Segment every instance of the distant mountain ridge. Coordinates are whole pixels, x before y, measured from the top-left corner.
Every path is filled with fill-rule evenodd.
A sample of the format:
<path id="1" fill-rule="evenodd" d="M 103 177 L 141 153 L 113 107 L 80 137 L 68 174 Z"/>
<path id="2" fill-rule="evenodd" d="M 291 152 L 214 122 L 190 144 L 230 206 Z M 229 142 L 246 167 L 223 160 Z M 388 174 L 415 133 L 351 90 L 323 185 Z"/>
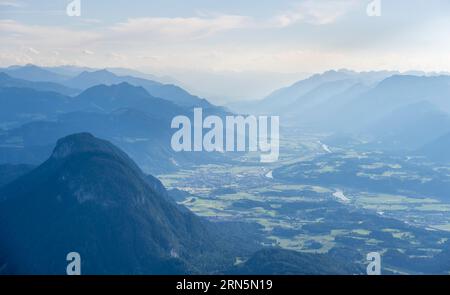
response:
<path id="1" fill-rule="evenodd" d="M 436 106 L 441 110 L 448 113 L 450 110 L 450 102 L 447 98 L 450 96 L 450 76 L 422 77 L 403 75 L 395 75 L 384 80 L 368 91 L 356 97 L 351 101 L 339 107 L 329 119 L 335 121 L 335 127 L 347 130 L 355 130 L 355 127 L 367 126 L 375 122 L 396 109 L 409 105 L 423 101 L 427 101 Z"/>
<path id="2" fill-rule="evenodd" d="M 175 116 L 186 112 L 186 110 L 170 101 L 155 97 L 151 95 L 141 86 L 134 86 L 126 82 L 122 82 L 118 84 L 108 85 L 109 86 L 103 84 L 90 87 L 74 98 L 74 103 L 79 104 L 81 108 L 88 106 L 105 112 L 109 112 L 123 108 L 129 108 L 139 110 L 150 115 L 154 118 L 161 118 L 170 119 Z"/>
<path id="3" fill-rule="evenodd" d="M 171 101 L 181 106 L 190 107 L 196 106 L 201 107 L 213 107 L 208 101 L 192 95 L 176 85 L 165 84 L 145 79 L 128 76 L 119 76 L 107 70 L 100 70 L 91 72 L 85 71 L 79 74 L 79 75 L 64 82 L 65 85 L 75 88 L 86 89 L 96 85 L 103 84 L 107 85 L 118 84 L 126 82 L 132 85 L 144 87 L 151 95 Z"/>
<path id="4" fill-rule="evenodd" d="M 119 76 L 107 70 L 99 70 L 68 66 L 56 67 L 40 67 L 33 65 L 24 65 L 0 69 L 0 103 L 2 107 L 0 111 L 0 163 L 18 163 L 38 164 L 49 155 L 52 146 L 59 137 L 78 132 L 90 132 L 113 141 L 128 152 L 148 172 L 159 172 L 177 169 L 186 163 L 202 163 L 209 160 L 223 158 L 218 155 L 175 153 L 170 148 L 170 137 L 172 133 L 170 123 L 173 117 L 180 115 L 192 116 L 194 107 L 203 108 L 204 116 L 211 114 L 222 116 L 229 114 L 226 109 L 210 104 L 207 100 L 193 96 L 178 86 L 163 84 L 158 82 L 131 76 Z M 133 73 L 133 71 L 124 69 L 115 69 L 123 73 Z M 80 86 L 79 90 L 64 84 L 71 84 Z M 52 79 L 59 82 L 42 82 Z"/>
<path id="5" fill-rule="evenodd" d="M 55 67 L 41 67 L 30 64 L 22 66 L 11 66 L 7 68 L 0 68 L 0 72 L 3 72 L 14 78 L 36 82 L 50 82 L 60 84 L 59 86 L 53 85 L 54 88 L 59 88 L 62 94 L 68 94 L 69 89 L 77 89 L 84 90 L 94 86 L 103 84 L 107 85 L 118 84 L 125 82 L 135 86 L 143 86 L 151 95 L 171 101 L 181 106 L 188 107 L 219 108 L 213 105 L 205 99 L 191 94 L 182 88 L 171 83 L 167 84 L 155 81 L 147 78 L 153 78 L 154 76 L 140 73 L 136 71 L 118 68 L 109 70 L 105 69 L 95 69 L 84 67 L 65 66 Z M 112 72 L 120 73 L 126 75 L 119 75 Z M 140 77 L 136 77 L 129 74 L 135 74 Z M 76 93 L 73 90 L 70 94 Z"/>
<path id="6" fill-rule="evenodd" d="M 217 161 L 221 162 L 225 160 L 224 155 L 217 153 L 177 153 L 172 150 L 170 143 L 172 132 L 170 124 L 173 117 L 179 115 L 192 116 L 192 110 L 175 104 L 169 101 L 151 96 L 144 88 L 124 83 L 116 85 L 99 85 L 91 87 L 75 97 L 68 97 L 53 93 L 40 92 L 31 89 L 19 88 L 0 88 L 0 100 L 4 106 L 0 112 L 0 117 L 4 122 L 21 120 L 21 124 L 17 124 L 0 133 L 0 163 L 21 164 L 19 163 L 39 164 L 48 157 L 57 139 L 73 133 L 84 132 L 90 132 L 97 136 L 108 139 L 123 149 L 147 172 L 158 173 L 176 170 L 185 165 L 213 162 Z M 29 117 L 32 110 L 35 117 Z M 221 112 L 217 109 L 212 109 L 213 112 Z M 32 109 L 25 109 L 24 105 Z"/>
<path id="7" fill-rule="evenodd" d="M 23 66 L 12 66 L 5 68 L 0 69 L 0 71 L 5 73 L 12 77 L 25 80 L 37 82 L 53 82 L 58 83 L 70 78 L 67 76 L 55 73 L 32 64 L 27 64 Z"/>
<path id="8" fill-rule="evenodd" d="M 30 88 L 35 90 L 44 91 L 50 91 L 65 95 L 72 95 L 80 93 L 80 90 L 67 87 L 57 83 L 50 82 L 34 81 L 30 81 L 11 77 L 5 73 L 0 71 L 0 87 Z"/>
<path id="9" fill-rule="evenodd" d="M 297 82 L 292 85 L 275 91 L 264 99 L 252 103 L 248 108 L 254 112 L 280 116 L 282 124 L 288 127 L 295 127 L 310 132 L 325 132 L 337 135 L 349 135 L 368 143 L 361 146 L 387 150 L 406 150 L 413 151 L 434 140 L 450 130 L 450 76 L 445 73 L 406 72 L 402 73 L 391 71 L 357 72 L 345 70 L 331 70 Z"/>
<path id="10" fill-rule="evenodd" d="M 289 86 L 276 90 L 261 100 L 253 102 L 257 112 L 263 113 L 282 114 L 282 109 L 286 110 L 296 103 L 300 103 L 303 96 L 325 83 L 344 81 L 353 81 L 354 84 L 361 83 L 368 85 L 372 85 L 383 79 L 398 72 L 379 71 L 381 72 L 365 72 L 359 73 L 348 70 L 332 70 L 319 74 L 312 75 L 308 78 L 299 81 Z"/>
<path id="11" fill-rule="evenodd" d="M 293 116 L 310 112 L 304 108 L 306 104 L 316 103 L 314 111 L 320 117 L 320 107 L 325 107 L 329 104 L 336 104 L 334 110 L 347 115 L 344 111 L 348 109 L 353 112 L 352 108 L 363 108 L 370 109 L 374 105 L 378 107 L 384 106 L 389 107 L 386 112 L 391 111 L 396 107 L 421 101 L 428 101 L 449 112 L 450 108 L 450 103 L 446 98 L 449 92 L 450 76 L 444 75 L 415 76 L 411 74 L 391 71 L 357 72 L 346 70 L 331 70 L 320 74 L 316 74 L 306 79 L 297 82 L 290 86 L 276 90 L 265 98 L 253 104 L 257 112 Z M 352 100 L 348 100 L 343 103 L 337 104 L 336 100 L 341 100 L 346 97 L 343 95 L 357 85 L 365 85 L 365 90 L 354 96 Z"/>

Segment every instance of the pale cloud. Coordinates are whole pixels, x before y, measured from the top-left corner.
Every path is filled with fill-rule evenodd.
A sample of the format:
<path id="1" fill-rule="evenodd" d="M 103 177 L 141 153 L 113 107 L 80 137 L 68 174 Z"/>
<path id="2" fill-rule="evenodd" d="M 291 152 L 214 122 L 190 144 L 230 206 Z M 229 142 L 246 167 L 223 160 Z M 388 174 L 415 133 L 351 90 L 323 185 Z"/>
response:
<path id="1" fill-rule="evenodd" d="M 72 47 L 95 43 L 100 46 L 120 46 L 125 42 L 149 44 L 170 44 L 168 42 L 177 42 L 194 41 L 207 38 L 222 32 L 239 29 L 262 30 L 269 28 L 282 28 L 300 22 L 319 24 L 328 24 L 340 17 L 354 5 L 354 0 L 326 0 L 322 2 L 307 0 L 295 5 L 292 10 L 285 12 L 267 20 L 257 20 L 250 16 L 226 14 L 202 13 L 192 17 L 153 17 L 133 18 L 108 26 L 102 26 L 94 28 L 72 29 L 67 27 L 24 24 L 15 20 L 0 20 L 0 32 L 5 43 L 11 45 L 36 44 L 47 49 Z M 92 55 L 86 52 L 82 52 L 86 55 Z"/>
<path id="2" fill-rule="evenodd" d="M 120 23 L 112 27 L 112 31 L 123 36 L 132 38 L 136 36 L 140 38 L 153 37 L 168 39 L 172 38 L 197 39 L 207 37 L 219 32 L 235 29 L 249 27 L 252 21 L 250 17 L 237 15 L 219 15 L 212 17 L 177 17 L 173 18 L 161 17 L 137 18 L 129 19 L 125 22 Z"/>
<path id="3" fill-rule="evenodd" d="M 34 48 L 32 47 L 30 47 L 29 46 L 28 51 L 36 55 L 38 55 L 40 52 Z"/>
<path id="4" fill-rule="evenodd" d="M 306 23 L 316 25 L 321 25 L 332 24 L 356 7 L 360 6 L 362 1 L 352 0 L 324 0 L 322 1 L 306 0 L 292 6 L 292 8 L 277 15 L 272 20 L 272 24 L 279 27 L 286 27 L 298 23 Z"/>
<path id="5" fill-rule="evenodd" d="M 151 56 L 156 52 L 163 56 L 167 56 L 164 47 L 172 42 L 181 43 L 187 40 L 196 40 L 208 37 L 221 32 L 248 26 L 248 18 L 235 15 L 210 15 L 206 17 L 176 18 L 146 18 L 130 19 L 125 22 L 113 25 L 93 28 L 79 27 L 77 29 L 66 27 L 43 25 L 32 25 L 13 20 L 0 20 L 0 34 L 2 38 L 1 51 L 12 53 L 6 61 L 17 60 L 11 57 L 17 54 L 17 49 L 27 45 L 27 52 L 21 55 L 29 62 L 45 62 L 45 58 L 53 62 L 57 58 L 67 60 L 85 59 L 97 53 L 98 58 L 89 62 L 108 62 L 112 60 L 123 62 L 128 60 L 137 62 L 133 51 L 137 49 L 141 51 L 138 55 Z M 128 46 L 132 43 L 140 43 L 139 47 Z M 32 57 L 40 53 L 39 61 Z M 110 50 L 118 50 L 116 52 L 109 54 Z M 89 45 L 90 49 L 84 49 L 85 45 Z M 39 51 L 35 50 L 37 45 Z"/>
<path id="6" fill-rule="evenodd" d="M 29 25 L 13 20 L 3 19 L 5 20 L 0 20 L 0 34 L 2 34 L 2 43 L 10 45 L 21 44 L 42 44 L 43 46 L 55 48 L 56 47 L 61 47 L 61 45 L 68 46 L 78 46 L 98 39 L 102 35 L 96 32 L 81 30 L 75 30 L 62 27 L 37 25 Z"/>
<path id="7" fill-rule="evenodd" d="M 94 55 L 94 52 L 90 50 L 84 49 L 86 50 L 81 51 L 84 53 L 82 54 L 89 55 Z"/>
<path id="8" fill-rule="evenodd" d="M 419 69 L 449 67 L 448 56 L 450 42 L 446 36 L 450 23 L 446 20 L 439 23 L 422 24 L 411 31 L 409 26 L 393 27 L 389 25 L 397 21 L 397 15 L 390 21 L 366 17 L 365 6 L 370 1 L 350 0 L 325 0 L 321 1 L 305 0 L 292 5 L 289 11 L 285 6 L 262 18 L 261 14 L 250 16 L 231 14 L 216 14 L 209 12 L 199 12 L 191 17 L 153 17 L 135 18 L 113 23 L 104 22 L 100 24 L 87 26 L 82 19 L 66 19 L 71 23 L 59 25 L 38 25 L 12 20 L 0 20 L 0 52 L 2 65 L 17 63 L 64 64 L 78 64 L 99 67 L 113 66 L 136 67 L 144 66 L 166 72 L 173 69 L 198 69 L 204 71 L 273 71 L 287 73 L 320 71 L 329 68 L 351 67 L 357 69 L 394 68 L 402 69 L 409 67 Z M 351 18 L 356 10 L 361 14 L 354 23 Z M 349 23 L 340 21 L 349 16 Z M 385 9 L 387 17 L 389 11 L 386 3 Z M 408 31 L 400 30 L 407 27 Z"/>

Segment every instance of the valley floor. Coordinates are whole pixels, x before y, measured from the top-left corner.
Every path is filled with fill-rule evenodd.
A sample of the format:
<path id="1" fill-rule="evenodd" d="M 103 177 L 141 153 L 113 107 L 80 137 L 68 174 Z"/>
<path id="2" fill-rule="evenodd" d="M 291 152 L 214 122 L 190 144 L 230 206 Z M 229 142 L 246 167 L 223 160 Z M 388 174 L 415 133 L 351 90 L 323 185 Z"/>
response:
<path id="1" fill-rule="evenodd" d="M 321 141 L 323 135 L 304 135 L 296 137 L 289 135 L 289 140 L 282 142 L 281 160 L 273 164 L 262 164 L 258 162 L 258 155 L 239 157 L 239 165 L 205 165 L 173 174 L 158 175 L 168 189 L 174 188 L 190 193 L 177 198 L 178 202 L 197 214 L 214 221 L 242 221 L 259 224 L 266 239 L 265 244 L 303 252 L 326 253 L 331 251 L 356 259 L 355 263 L 364 263 L 365 255 L 374 250 L 386 257 L 385 271 L 391 273 L 422 273 L 421 269 L 411 269 L 404 260 L 410 258 L 431 258 L 442 252 L 450 235 L 450 205 L 434 196 L 415 191 L 389 190 L 380 192 L 377 185 L 396 178 L 402 181 L 426 181 L 421 170 L 413 171 L 411 167 L 404 167 L 404 159 L 378 152 L 367 152 L 328 146 Z M 364 163 L 355 168 L 357 176 L 375 182 L 368 186 L 352 185 L 351 179 L 346 178 L 348 165 L 342 165 L 350 159 L 365 159 Z M 300 161 L 309 164 L 300 172 L 301 178 L 284 177 L 283 168 Z M 320 183 L 321 175 L 333 175 L 343 173 L 343 182 Z M 444 173 L 440 173 L 446 182 L 449 177 Z"/>

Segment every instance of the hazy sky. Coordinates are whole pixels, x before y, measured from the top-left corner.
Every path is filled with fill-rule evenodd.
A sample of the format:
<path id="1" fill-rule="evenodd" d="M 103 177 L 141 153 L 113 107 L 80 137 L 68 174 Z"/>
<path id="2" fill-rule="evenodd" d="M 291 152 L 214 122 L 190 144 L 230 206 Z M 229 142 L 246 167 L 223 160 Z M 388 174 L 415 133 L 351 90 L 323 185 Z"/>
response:
<path id="1" fill-rule="evenodd" d="M 339 68 L 348 68 L 358 70 L 371 70 L 375 69 L 445 71 L 450 70 L 450 0 L 381 0 L 381 16 L 369 17 L 365 11 L 370 0 L 301 0 L 295 1 L 275 0 L 271 1 L 229 0 L 166 0 L 162 1 L 134 0 L 81 0 L 81 16 L 67 17 L 66 6 L 71 0 L 0 0 L 0 66 L 30 63 L 45 65 L 73 64 L 95 67 L 110 67 L 115 66 L 135 68 L 162 74 L 186 72 L 216 72 L 303 73 L 310 73 Z"/>

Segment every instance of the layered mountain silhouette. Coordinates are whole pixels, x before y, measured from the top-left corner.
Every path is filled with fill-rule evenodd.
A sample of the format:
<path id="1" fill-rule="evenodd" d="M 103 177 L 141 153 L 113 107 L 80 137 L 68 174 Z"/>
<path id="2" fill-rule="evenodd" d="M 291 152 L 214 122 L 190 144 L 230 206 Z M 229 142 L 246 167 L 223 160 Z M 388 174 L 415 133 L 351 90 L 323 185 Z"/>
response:
<path id="1" fill-rule="evenodd" d="M 283 119 L 282 123 L 286 126 L 300 128 L 309 132 L 327 132 L 335 136 L 347 136 L 357 141 L 361 140 L 365 142 L 364 148 L 371 148 L 391 150 L 405 150 L 414 151 L 431 142 L 450 131 L 450 99 L 450 76 L 433 73 L 410 72 L 404 73 L 385 71 L 360 73 L 346 70 L 332 71 L 311 76 L 292 85 L 275 91 L 261 101 L 255 102 L 252 108 L 255 112 L 278 115 Z"/>
<path id="2" fill-rule="evenodd" d="M 11 66 L 7 68 L 0 69 L 0 72 L 3 72 L 15 78 L 31 81 L 50 82 L 54 82 L 58 83 L 63 81 L 69 78 L 69 76 L 61 75 L 32 64 L 28 64 L 23 66 Z"/>
<path id="3" fill-rule="evenodd" d="M 142 111 L 157 118 L 170 118 L 177 115 L 189 112 L 189 108 L 184 108 L 164 99 L 154 97 L 147 92 L 143 87 L 135 86 L 125 82 L 118 84 L 108 85 L 97 85 L 87 89 L 78 95 L 73 97 L 63 95 L 54 91 L 44 91 L 35 89 L 33 85 L 44 82 L 28 82 L 32 84 L 27 87 L 0 87 L 0 101 L 2 105 L 0 112 L 0 122 L 6 122 L 15 120 L 21 123 L 29 121 L 34 121 L 32 116 L 44 119 L 53 117 L 59 114 L 77 111 L 87 111 L 104 113 L 123 108 L 131 108 Z"/>
<path id="4" fill-rule="evenodd" d="M 154 173 L 174 169 L 179 165 L 187 164 L 189 155 L 178 154 L 173 152 L 170 147 L 170 140 L 169 123 L 151 117 L 143 112 L 132 109 L 122 109 L 107 113 L 85 112 L 74 112 L 60 115 L 56 121 L 45 121 L 28 123 L 18 128 L 10 130 L 0 136 L 0 140 L 3 144 L 0 148 L 0 162 L 7 163 L 27 163 L 38 164 L 45 160 L 50 154 L 56 141 L 60 138 L 73 133 L 88 131 L 98 136 L 109 139 L 129 153 L 145 171 Z"/>
<path id="5" fill-rule="evenodd" d="M 0 136 L 0 163 L 22 163 L 39 164 L 49 156 L 56 140 L 69 134 L 80 132 L 90 132 L 98 136 L 112 141 L 126 151 L 147 172 L 156 173 L 177 169 L 181 166 L 186 165 L 219 161 L 223 161 L 223 155 L 211 153 L 204 155 L 197 153 L 175 153 L 170 146 L 170 141 L 173 131 L 170 127 L 171 119 L 178 115 L 192 116 L 192 109 L 179 106 L 169 101 L 151 96 L 143 87 L 132 85 L 124 82 L 116 85 L 96 85 L 86 90 L 74 97 L 63 96 L 54 92 L 44 92 L 26 88 L 0 88 L 0 100 L 4 106 L 0 112 L 1 121 L 7 128 Z M 227 114 L 218 109 L 204 109 L 205 114 Z"/>
<path id="6" fill-rule="evenodd" d="M 382 71 L 378 72 L 367 72 L 359 73 L 347 70 L 331 70 L 320 74 L 316 74 L 306 79 L 298 81 L 292 85 L 274 91 L 262 100 L 255 102 L 252 108 L 261 113 L 282 114 L 286 111 L 302 111 L 292 106 L 297 105 L 301 105 L 303 102 L 303 96 L 307 95 L 326 84 L 331 83 L 336 89 L 341 81 L 345 84 L 357 84 L 372 85 L 394 74 L 395 72 Z M 330 96 L 332 95 L 330 93 L 324 92 L 325 95 Z"/>
<path id="7" fill-rule="evenodd" d="M 194 106 L 203 108 L 205 116 L 212 114 L 223 116 L 229 114 L 226 110 L 211 104 L 206 100 L 192 95 L 176 85 L 163 84 L 155 81 L 128 75 L 120 76 L 106 70 L 72 67 L 45 68 L 32 65 L 24 66 L 13 66 L 0 70 L 0 146 L 0 163 L 20 163 L 39 164 L 48 157 L 57 139 L 72 133 L 81 132 L 89 132 L 112 141 L 124 149 L 148 172 L 155 173 L 177 169 L 181 166 L 212 161 L 223 161 L 223 156 L 216 154 L 205 155 L 201 153 L 191 154 L 173 152 L 170 147 L 170 138 L 173 132 L 169 126 L 173 117 L 180 115 L 192 116 Z M 116 69 L 122 73 L 134 73 L 123 69 Z M 66 84 L 79 86 L 82 91 Z"/>
<path id="8" fill-rule="evenodd" d="M 208 269 L 201 262 L 212 258 L 220 249 L 215 235 L 211 233 L 204 221 L 185 210 L 181 210 L 163 195 L 163 188 L 157 179 L 147 177 L 127 155 L 107 141 L 101 140 L 87 133 L 82 133 L 69 136 L 59 140 L 50 158 L 37 168 L 2 188 L 0 192 L 0 230 L 2 253 L 6 262 L 5 273 L 36 274 L 65 274 L 65 258 L 67 253 L 74 251 L 80 253 L 82 260 L 82 269 L 85 274 L 144 274 L 167 273 L 194 273 Z"/>
<path id="9" fill-rule="evenodd" d="M 119 76 L 107 70 L 98 70 L 90 72 L 85 71 L 74 77 L 64 82 L 64 84 L 70 87 L 82 89 L 86 89 L 93 86 L 101 84 L 109 85 L 118 84 L 125 82 L 135 86 L 140 86 L 144 88 L 153 96 L 162 98 L 173 102 L 180 106 L 189 107 L 198 106 L 196 107 L 210 108 L 214 107 L 206 100 L 190 94 L 183 89 L 175 85 L 169 84 L 164 84 L 151 80 L 129 76 Z"/>
<path id="10" fill-rule="evenodd" d="M 220 109 L 220 107 L 215 106 L 205 99 L 191 94 L 182 88 L 172 83 L 162 83 L 148 78 L 156 78 L 156 77 L 139 73 L 139 72 L 120 68 L 108 70 L 104 69 L 99 70 L 95 69 L 70 66 L 53 67 L 42 67 L 30 64 L 23 66 L 11 66 L 7 68 L 0 68 L 0 72 L 9 76 L 9 77 L 30 82 L 50 82 L 50 85 L 36 84 L 29 84 L 20 86 L 38 90 L 55 91 L 62 94 L 71 95 L 78 93 L 88 88 L 102 84 L 106 85 L 119 84 L 125 82 L 135 86 L 140 86 L 146 89 L 152 96 L 162 98 L 184 107 L 198 107 L 216 109 Z M 16 81 L 14 87 L 19 87 L 18 83 L 26 84 L 22 81 L 20 82 Z M 3 87 L 2 79 L 6 78 L 0 76 L 0 87 Z M 165 79 L 171 81 L 174 79 Z"/>
<path id="11" fill-rule="evenodd" d="M 335 121 L 335 127 L 344 130 L 354 130 L 363 126 L 368 126 L 379 120 L 394 110 L 416 103 L 426 101 L 436 106 L 441 110 L 448 112 L 450 111 L 450 104 L 448 97 L 450 94 L 450 76 L 440 76 L 422 77 L 403 75 L 397 75 L 388 78 L 382 81 L 373 88 L 355 98 L 335 111 L 334 115 L 328 119 Z"/>
<path id="12" fill-rule="evenodd" d="M 97 85 L 87 89 L 73 99 L 75 105 L 72 109 L 88 110 L 108 112 L 123 108 L 129 108 L 143 111 L 154 118 L 158 118 L 171 119 L 175 116 L 180 114 L 187 113 L 184 109 L 167 100 L 155 97 L 151 95 L 142 87 L 138 86 L 134 86 L 125 82 L 108 86 L 104 85 Z"/>
<path id="13" fill-rule="evenodd" d="M 8 87 L 25 88 L 29 88 L 40 91 L 45 91 L 56 92 L 60 94 L 67 95 L 72 95 L 79 94 L 80 90 L 67 87 L 57 83 L 52 82 L 32 81 L 14 78 L 6 74 L 7 73 L 0 72 L 0 88 Z"/>
<path id="14" fill-rule="evenodd" d="M 328 106 L 333 105 L 334 115 L 328 119 L 339 120 L 340 117 L 347 117 L 349 121 L 357 119 L 364 123 L 375 120 L 397 108 L 422 101 L 427 101 L 446 111 L 450 111 L 450 104 L 447 98 L 450 91 L 450 76 L 440 75 L 418 76 L 385 71 L 375 72 L 363 72 L 359 73 L 345 70 L 329 71 L 311 76 L 292 85 L 275 91 L 258 103 L 257 109 L 263 112 L 281 115 L 307 114 L 314 110 L 314 114 L 323 119 L 321 111 L 325 109 L 329 115 L 333 115 Z M 354 91 L 356 86 L 361 88 L 359 93 Z M 349 96 L 349 92 L 356 92 Z M 307 119 L 312 120 L 312 116 Z"/>

